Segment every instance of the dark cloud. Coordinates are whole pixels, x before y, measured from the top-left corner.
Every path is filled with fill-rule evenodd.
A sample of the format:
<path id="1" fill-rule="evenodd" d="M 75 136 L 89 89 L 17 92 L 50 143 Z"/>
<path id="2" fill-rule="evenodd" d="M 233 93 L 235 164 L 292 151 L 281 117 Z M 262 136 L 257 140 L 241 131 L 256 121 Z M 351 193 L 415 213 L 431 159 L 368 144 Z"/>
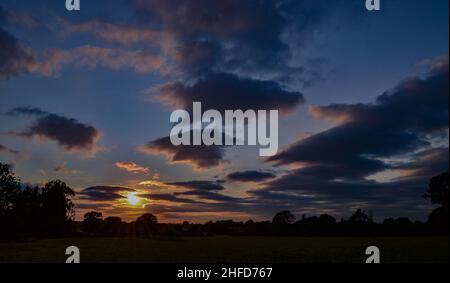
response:
<path id="1" fill-rule="evenodd" d="M 176 193 L 173 193 L 177 196 L 192 196 L 197 197 L 202 200 L 221 202 L 238 202 L 242 199 L 234 197 L 225 195 L 224 195 L 215 191 L 199 190 L 193 190 L 189 191 Z"/>
<path id="2" fill-rule="evenodd" d="M 406 171 L 405 175 L 400 178 L 400 180 L 423 179 L 429 178 L 431 176 L 437 175 L 437 173 L 442 172 L 448 171 L 449 161 L 449 147 L 445 148 L 433 148 L 421 151 L 412 155 L 409 158 L 411 161 L 394 166 L 395 169 Z"/>
<path id="3" fill-rule="evenodd" d="M 222 181 L 205 181 L 201 180 L 203 181 L 197 181 L 177 182 L 171 182 L 165 183 L 168 185 L 180 187 L 188 189 L 191 189 L 203 191 L 219 191 L 224 189 Z"/>
<path id="4" fill-rule="evenodd" d="M 131 192 L 135 192 L 135 190 L 128 188 L 124 187 L 112 186 L 97 186 L 95 187 L 90 187 L 85 189 L 81 191 L 78 195 L 80 195 L 82 200 L 83 199 L 93 201 L 115 201 L 113 200 L 123 199 L 124 197 L 121 193 Z"/>
<path id="5" fill-rule="evenodd" d="M 236 202 L 242 199 L 224 195 L 220 193 L 218 193 L 226 188 L 223 185 L 225 181 L 221 180 L 211 181 L 199 180 L 201 181 L 197 181 L 175 182 L 169 182 L 164 184 L 172 186 L 179 188 L 187 189 L 187 191 L 181 192 L 177 192 L 173 194 L 175 197 L 184 196 L 196 197 L 202 201 L 228 202 Z"/>
<path id="6" fill-rule="evenodd" d="M 221 146 L 173 146 L 169 137 L 165 137 L 150 142 L 141 148 L 141 151 L 148 154 L 162 154 L 168 156 L 171 163 L 183 163 L 191 165 L 199 169 L 207 169 L 219 165 L 224 162 L 225 162 L 223 158 L 225 153 L 224 150 L 225 148 Z"/>
<path id="7" fill-rule="evenodd" d="M 176 203 L 183 203 L 192 204 L 199 203 L 196 201 L 191 199 L 185 198 L 180 198 L 173 194 L 159 194 L 154 193 L 150 194 L 140 194 L 136 196 L 154 201 L 166 201 Z"/>
<path id="8" fill-rule="evenodd" d="M 19 107 L 21 108 L 16 108 L 9 112 L 8 115 L 15 116 L 22 115 L 35 117 L 35 119 L 25 132 L 15 132 L 14 134 L 24 137 L 44 137 L 55 141 L 67 151 L 82 150 L 95 151 L 97 142 L 101 135 L 101 133 L 95 128 L 89 125 L 78 122 L 76 119 L 68 118 L 47 112 L 37 108 L 33 108 Z"/>
<path id="9" fill-rule="evenodd" d="M 318 1 L 300 1 L 296 0 L 266 1 L 253 0 L 243 1 L 238 0 L 216 1 L 201 0 L 197 1 L 179 0 L 166 1 L 160 0 L 135 0 L 137 14 L 142 21 L 158 27 L 166 33 L 166 40 L 163 48 L 171 57 L 180 68 L 187 72 L 191 77 L 213 71 L 221 71 L 249 77 L 259 77 L 263 76 L 275 78 L 290 77 L 301 77 L 305 70 L 300 66 L 293 66 L 291 46 L 283 36 L 287 34 L 296 38 L 299 43 L 296 49 L 304 48 L 311 40 L 313 32 L 323 23 L 327 22 L 333 15 L 347 9 L 338 9 L 343 5 L 350 11 L 348 1 L 339 1 L 323 4 Z"/>
<path id="10" fill-rule="evenodd" d="M 0 80 L 9 79 L 10 77 L 18 75 L 24 72 L 30 71 L 35 65 L 35 60 L 28 49 L 21 44 L 18 40 L 3 27 L 6 23 L 9 15 L 1 5 L 0 7 Z"/>
<path id="11" fill-rule="evenodd" d="M 251 171 L 234 172 L 230 174 L 228 174 L 226 178 L 229 180 L 233 181 L 244 182 L 260 182 L 265 181 L 276 178 L 276 175 L 272 173 L 268 172 L 264 172 L 260 171 L 250 170 Z"/>
<path id="12" fill-rule="evenodd" d="M 372 180 L 350 181 L 333 181 L 314 179 L 304 176 L 300 170 L 296 170 L 291 173 L 276 180 L 259 189 L 250 191 L 249 194 L 254 196 L 261 203 L 271 203 L 271 206 L 289 209 L 299 214 L 314 214 L 318 211 L 327 212 L 337 216 L 347 216 L 359 208 L 363 208 L 368 211 L 372 211 L 378 220 L 388 217 L 395 217 L 404 216 L 421 219 L 428 214 L 431 208 L 425 200 L 421 198 L 427 187 L 428 179 L 405 180 L 382 183 Z"/>
<path id="13" fill-rule="evenodd" d="M 337 124 L 335 127 L 301 140 L 275 156 L 267 160 L 280 165 L 299 163 L 308 165 L 302 171 L 302 175 L 328 179 L 360 179 L 385 169 L 390 169 L 389 165 L 380 160 L 400 155 L 409 154 L 419 149 L 431 146 L 430 137 L 436 136 L 442 136 L 442 132 L 448 131 L 449 104 L 448 61 L 434 68 L 426 78 L 417 77 L 403 82 L 397 87 L 377 98 L 375 104 L 339 105 L 334 105 L 322 107 L 314 107 L 311 112 L 317 117 L 331 120 Z"/>
<path id="14" fill-rule="evenodd" d="M 310 71 L 305 71 L 304 67 L 292 66 L 292 56 L 289 44 L 282 38 L 286 32 L 299 34 L 300 42 L 307 44 L 307 35 L 332 13 L 331 5 L 320 5 L 308 4 L 309 1 L 244 1 L 232 0 L 217 2 L 204 0 L 192 2 L 183 0 L 167 1 L 152 0 L 148 1 L 135 1 L 140 18 L 157 26 L 166 34 L 163 50 L 170 57 L 185 80 L 167 83 L 153 89 L 156 99 L 173 108 L 190 108 L 193 101 L 201 101 L 206 108 L 222 110 L 231 109 L 263 109 L 261 110 L 278 109 L 283 113 L 293 112 L 299 104 L 303 103 L 304 99 L 302 93 L 287 90 L 279 84 L 293 78 L 308 83 L 303 76 L 307 73 L 317 79 L 318 74 Z M 300 16 L 291 14 L 294 8 L 299 11 L 307 9 L 312 15 L 302 13 Z"/>
<path id="15" fill-rule="evenodd" d="M 0 80 L 7 79 L 11 77 L 27 71 L 31 70 L 35 64 L 35 60 L 28 50 L 19 43 L 16 38 L 5 30 L 0 26 Z"/>
<path id="16" fill-rule="evenodd" d="M 346 201 L 349 202 L 369 202 L 376 201 L 381 203 L 398 201 L 403 196 L 408 196 L 408 198 L 420 198 L 421 194 L 420 191 L 425 189 L 424 185 L 419 182 L 399 181 L 395 182 L 381 183 L 374 180 L 349 180 L 347 181 L 320 179 L 312 177 L 304 173 L 302 169 L 297 169 L 288 174 L 283 176 L 273 181 L 266 183 L 263 189 L 251 191 L 254 195 L 262 196 L 267 195 L 270 200 L 272 194 L 285 201 L 299 199 L 313 201 L 321 201 L 342 203 Z M 416 194 L 407 191 L 412 188 L 416 189 Z"/>
<path id="17" fill-rule="evenodd" d="M 260 81 L 249 79 L 243 79 L 232 75 L 221 73 L 223 74 L 213 74 L 202 79 L 193 85 L 189 86 L 181 82 L 169 83 L 159 86 L 153 90 L 154 98 L 175 109 L 192 109 L 192 102 L 202 102 L 202 109 L 215 109 L 221 111 L 239 109 L 244 111 L 253 109 L 258 110 L 266 110 L 278 109 L 283 114 L 291 113 L 295 110 L 296 106 L 304 101 L 302 94 L 297 92 L 291 92 L 283 90 L 276 82 L 266 81 Z M 164 154 L 168 156 L 171 162 L 178 162 L 187 163 L 201 169 L 207 169 L 211 167 L 217 166 L 224 162 L 225 146 L 173 146 L 168 136 L 151 142 L 143 147 L 143 152 L 154 154 Z"/>
<path id="18" fill-rule="evenodd" d="M 333 105 L 313 108 L 312 112 L 316 117 L 353 125 L 362 124 L 377 127 L 389 125 L 389 129 L 403 131 L 411 131 L 415 133 L 431 133 L 448 128 L 448 123 L 449 111 L 448 107 L 449 97 L 448 93 L 449 87 L 448 74 L 448 58 L 444 58 L 442 61 L 436 64 L 426 78 L 418 77 L 406 80 L 393 89 L 383 94 L 377 98 L 375 103 L 371 104 L 341 105 Z"/>
<path id="19" fill-rule="evenodd" d="M 276 109 L 283 113 L 289 113 L 295 110 L 298 105 L 304 102 L 303 94 L 296 92 L 285 91 L 278 83 L 271 81 L 263 81 L 239 78 L 238 76 L 222 73 L 214 73 L 202 78 L 193 85 L 188 85 L 182 82 L 172 82 L 159 86 L 152 90 L 155 99 L 165 104 L 174 109 L 190 109 L 192 106 L 192 102 L 201 102 L 204 109 L 216 109 L 220 111 L 229 110 L 240 109 L 244 111 L 251 109 L 256 110 L 271 110 Z"/>
<path id="20" fill-rule="evenodd" d="M 159 25 L 176 40 L 168 49 L 169 53 L 182 64 L 182 68 L 188 68 L 191 73 L 197 73 L 205 71 L 201 67 L 207 66 L 208 71 L 219 66 L 234 66 L 238 62 L 241 67 L 246 65 L 254 69 L 258 66 L 268 66 L 268 60 L 272 63 L 272 67 L 281 66 L 281 62 L 284 58 L 288 49 L 287 45 L 281 41 L 280 37 L 285 21 L 276 6 L 276 1 L 241 1 L 233 0 L 217 2 L 202 0 L 193 2 L 184 0 L 166 1 L 155 0 L 147 1 L 136 0 L 135 2 L 141 19 Z M 190 51 L 196 50 L 194 58 L 198 60 L 192 61 Z"/>
<path id="21" fill-rule="evenodd" d="M 195 1 L 178 0 L 168 1 L 152 0 L 148 1 L 136 0 L 135 4 L 139 19 L 159 31 L 161 50 L 170 60 L 172 72 L 181 79 L 160 85 L 150 90 L 153 98 L 173 109 L 191 109 L 193 102 L 200 101 L 204 109 L 231 110 L 237 109 L 246 110 L 279 110 L 282 115 L 293 113 L 304 100 L 303 94 L 287 87 L 292 80 L 299 81 L 304 85 L 312 83 L 307 77 L 320 78 L 320 74 L 307 66 L 320 66 L 324 60 L 305 60 L 311 63 L 304 65 L 294 60 L 292 47 L 286 38 L 295 37 L 296 42 L 295 53 L 310 43 L 311 34 L 336 11 L 341 11 L 338 4 L 317 4 L 318 1 L 294 1 L 290 0 L 272 1 L 251 0 L 247 1 L 230 0 L 217 2 L 205 0 Z M 172 147 L 167 137 L 152 142 L 145 146 L 152 153 L 163 153 L 168 155 L 172 162 L 187 162 L 202 169 L 221 164 L 224 147 Z M 348 8 L 348 1 L 338 1 Z"/>

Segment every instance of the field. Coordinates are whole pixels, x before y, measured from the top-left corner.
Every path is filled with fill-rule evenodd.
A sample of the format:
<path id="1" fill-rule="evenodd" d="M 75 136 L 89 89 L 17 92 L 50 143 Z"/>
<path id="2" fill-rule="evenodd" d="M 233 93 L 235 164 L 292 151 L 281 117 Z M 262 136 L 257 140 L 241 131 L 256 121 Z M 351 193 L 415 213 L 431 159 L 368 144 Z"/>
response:
<path id="1" fill-rule="evenodd" d="M 365 248 L 374 245 L 380 248 L 382 262 L 449 262 L 449 237 L 409 237 L 387 238 L 315 238 L 293 237 L 239 237 L 217 236 L 212 237 L 176 238 L 172 237 L 138 238 L 89 238 L 57 239 L 10 243 L 0 243 L 0 262 L 48 262 L 61 263 L 65 262 L 65 249 L 69 246 L 78 246 L 81 254 L 81 262 L 115 262 L 210 263 L 218 262 L 223 263 L 269 263 L 336 262 L 351 262 L 360 263 L 365 261 Z"/>

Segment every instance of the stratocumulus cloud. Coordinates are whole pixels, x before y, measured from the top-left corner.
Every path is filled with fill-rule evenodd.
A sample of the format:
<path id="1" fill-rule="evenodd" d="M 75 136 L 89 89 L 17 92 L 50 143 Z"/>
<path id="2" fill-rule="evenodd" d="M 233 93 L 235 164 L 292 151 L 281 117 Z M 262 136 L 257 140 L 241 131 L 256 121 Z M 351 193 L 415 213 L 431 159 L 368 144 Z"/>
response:
<path id="1" fill-rule="evenodd" d="M 192 102 L 201 102 L 204 109 L 215 109 L 221 111 L 239 109 L 244 111 L 249 110 L 278 110 L 282 113 L 291 113 L 295 110 L 297 106 L 304 102 L 304 96 L 299 92 L 292 92 L 284 90 L 278 83 L 271 81 L 262 81 L 250 79 L 243 79 L 233 75 L 221 73 L 211 74 L 206 77 L 202 78 L 193 85 L 187 85 L 181 82 L 173 82 L 158 86 L 150 91 L 155 100 L 163 103 L 172 109 L 190 109 L 192 106 Z"/>
<path id="2" fill-rule="evenodd" d="M 448 119 L 449 115 L 448 106 L 449 98 L 448 65 L 448 61 L 433 69 L 426 78 L 417 77 L 403 82 L 393 89 L 378 97 L 374 104 L 335 105 L 320 107 L 314 107 L 310 110 L 316 118 L 337 120 L 337 125 L 329 130 L 316 134 L 299 141 L 274 157 L 269 158 L 268 161 L 278 164 L 309 163 L 314 167 L 318 164 L 339 165 L 345 172 L 324 170 L 317 170 L 322 173 L 328 172 L 336 178 L 345 177 L 345 173 L 353 170 L 359 177 L 363 177 L 386 168 L 384 164 L 375 157 L 384 158 L 404 154 L 430 145 L 424 135 L 434 135 L 441 136 L 448 128 Z M 348 171 L 343 168 L 348 167 Z"/>
<path id="3" fill-rule="evenodd" d="M 148 174 L 150 171 L 150 169 L 139 165 L 133 162 L 116 162 L 114 165 L 118 168 L 133 173 Z"/>
<path id="4" fill-rule="evenodd" d="M 44 111 L 38 108 L 19 107 L 14 109 L 7 113 L 8 115 L 15 116 L 25 116 L 35 118 L 26 131 L 18 132 L 12 132 L 11 134 L 27 138 L 38 137 L 46 138 L 55 141 L 66 151 L 95 151 L 97 142 L 101 136 L 101 132 L 92 126 L 78 122 L 76 119 L 68 118 L 55 114 Z"/>
<path id="5" fill-rule="evenodd" d="M 139 149 L 146 154 L 159 155 L 165 155 L 171 163 L 181 163 L 191 165 L 198 169 L 206 169 L 217 166 L 225 162 L 224 157 L 225 152 L 225 147 L 221 146 L 173 146 L 169 136 L 149 142 Z"/>
<path id="6" fill-rule="evenodd" d="M 100 67 L 107 68 L 114 70 L 126 69 L 130 69 L 140 73 L 145 73 L 157 70 L 163 65 L 163 59 L 157 55 L 144 51 L 139 50 L 135 51 L 113 48 L 108 48 L 86 45 L 69 50 L 51 49 L 44 50 L 43 59 L 37 63 L 33 71 L 37 72 L 43 75 L 48 76 L 54 75 L 59 73 L 63 67 L 68 66 L 82 67 L 92 69 Z"/>
<path id="7" fill-rule="evenodd" d="M 29 49 L 19 42 L 15 37 L 2 27 L 6 17 L 5 13 L 1 6 L 0 7 L 0 76 L 0 80 L 8 79 L 19 74 L 27 72 L 31 70 L 35 67 L 35 60 Z"/>
<path id="8" fill-rule="evenodd" d="M 123 195 L 125 193 L 135 192 L 135 190 L 126 187 L 114 186 L 96 186 L 94 187 L 90 187 L 83 190 L 79 193 L 81 195 L 81 199 L 89 200 L 94 201 L 113 201 L 125 198 Z"/>
<path id="9" fill-rule="evenodd" d="M 250 171 L 246 171 L 234 172 L 227 175 L 227 179 L 232 181 L 245 182 L 260 182 L 265 181 L 276 178 L 276 175 L 270 172 L 266 172 L 253 170 L 248 170 Z"/>

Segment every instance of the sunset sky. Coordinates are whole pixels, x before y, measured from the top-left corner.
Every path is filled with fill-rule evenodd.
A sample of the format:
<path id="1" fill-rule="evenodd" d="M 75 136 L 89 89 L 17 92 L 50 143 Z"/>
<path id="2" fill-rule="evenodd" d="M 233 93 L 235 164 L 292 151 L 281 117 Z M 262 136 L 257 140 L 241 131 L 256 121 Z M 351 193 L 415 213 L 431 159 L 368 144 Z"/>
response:
<path id="1" fill-rule="evenodd" d="M 64 0 L 0 0 L 0 162 L 11 164 L 23 181 L 32 184 L 41 184 L 54 179 L 62 179 L 77 192 L 75 200 L 77 220 L 93 210 L 131 220 L 146 212 L 155 213 L 160 221 L 177 222 L 186 220 L 196 222 L 220 219 L 253 220 L 270 219 L 277 211 L 290 210 L 298 216 L 327 213 L 344 218 L 359 207 L 369 211 L 378 219 L 405 216 L 420 220 L 426 219 L 431 206 L 420 196 L 426 191 L 429 178 L 448 170 L 449 125 L 448 40 L 448 0 L 384 0 L 381 11 L 367 11 L 363 0 L 273 0 L 222 1 L 200 0 L 81 0 L 81 11 L 66 11 Z M 169 119 L 173 109 L 190 109 L 193 101 L 200 101 L 209 109 L 276 109 L 280 111 L 279 137 L 280 149 L 277 155 L 269 158 L 259 157 L 258 146 L 173 147 L 168 138 L 172 126 Z"/>

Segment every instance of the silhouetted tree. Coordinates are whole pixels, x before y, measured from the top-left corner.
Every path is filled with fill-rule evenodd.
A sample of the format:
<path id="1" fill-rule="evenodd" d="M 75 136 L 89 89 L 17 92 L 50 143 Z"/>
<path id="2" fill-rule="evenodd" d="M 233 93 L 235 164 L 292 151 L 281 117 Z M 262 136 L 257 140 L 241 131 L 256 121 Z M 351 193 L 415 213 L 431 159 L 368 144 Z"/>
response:
<path id="1" fill-rule="evenodd" d="M 148 214 L 144 214 L 137 219 L 136 222 L 136 231 L 138 235 L 151 235 L 155 233 L 156 231 L 157 217 L 150 213 L 146 213 Z"/>
<path id="2" fill-rule="evenodd" d="M 91 211 L 93 212 L 89 212 L 84 215 L 84 221 L 89 222 L 87 223 L 94 222 L 101 222 L 102 220 L 102 214 L 103 213 L 99 212 Z"/>
<path id="3" fill-rule="evenodd" d="M 19 178 L 15 176 L 15 174 L 10 170 L 10 166 L 5 164 L 0 163 L 0 219 L 8 213 L 12 208 L 14 200 L 20 192 L 20 188 L 21 186 Z"/>
<path id="4" fill-rule="evenodd" d="M 383 221 L 383 225 L 395 227 L 393 226 L 400 226 L 402 227 L 413 224 L 410 220 L 409 218 L 405 217 L 400 217 L 402 218 L 393 219 L 395 218 L 390 218 L 386 219 Z"/>
<path id="5" fill-rule="evenodd" d="M 144 214 L 137 219 L 136 222 L 141 224 L 148 225 L 152 225 L 157 223 L 157 217 L 150 213 L 146 213 L 148 214 Z"/>
<path id="6" fill-rule="evenodd" d="M 331 225 L 336 224 L 336 219 L 333 217 L 327 214 L 323 214 L 319 216 L 319 221 L 321 224 L 322 225 Z"/>
<path id="7" fill-rule="evenodd" d="M 87 233 L 93 233 L 95 234 L 100 232 L 103 224 L 102 213 L 93 211 L 89 212 L 84 215 L 83 226 L 83 231 Z"/>
<path id="8" fill-rule="evenodd" d="M 295 216 L 289 211 L 283 211 L 278 213 L 273 217 L 272 224 L 277 225 L 283 225 L 292 224 L 295 220 Z"/>
<path id="9" fill-rule="evenodd" d="M 373 222 L 372 217 L 371 217 L 360 209 L 359 209 L 349 218 L 349 222 L 352 223 L 360 223 L 358 224 L 365 223 L 371 223 Z"/>
<path id="10" fill-rule="evenodd" d="M 425 198 L 429 198 L 432 204 L 440 205 L 440 207 L 432 211 L 429 217 L 429 222 L 432 224 L 443 224 L 448 227 L 449 221 L 449 174 L 450 173 L 446 172 L 431 179 L 429 185 L 428 190 L 424 196 Z"/>
<path id="11" fill-rule="evenodd" d="M 13 208 L 9 215 L 12 222 L 12 229 L 17 233 L 22 235 L 29 234 L 37 234 L 41 235 L 45 231 L 46 227 L 44 227 L 44 217 L 42 207 L 42 189 L 37 186 L 27 186 L 22 189 L 13 202 Z"/>
<path id="12" fill-rule="evenodd" d="M 59 234 L 68 231 L 72 220 L 74 216 L 74 205 L 71 199 L 75 194 L 74 191 L 63 182 L 59 180 L 48 182 L 42 190 L 42 211 L 43 217 L 42 221 L 47 224 L 46 231 L 52 234 Z"/>

